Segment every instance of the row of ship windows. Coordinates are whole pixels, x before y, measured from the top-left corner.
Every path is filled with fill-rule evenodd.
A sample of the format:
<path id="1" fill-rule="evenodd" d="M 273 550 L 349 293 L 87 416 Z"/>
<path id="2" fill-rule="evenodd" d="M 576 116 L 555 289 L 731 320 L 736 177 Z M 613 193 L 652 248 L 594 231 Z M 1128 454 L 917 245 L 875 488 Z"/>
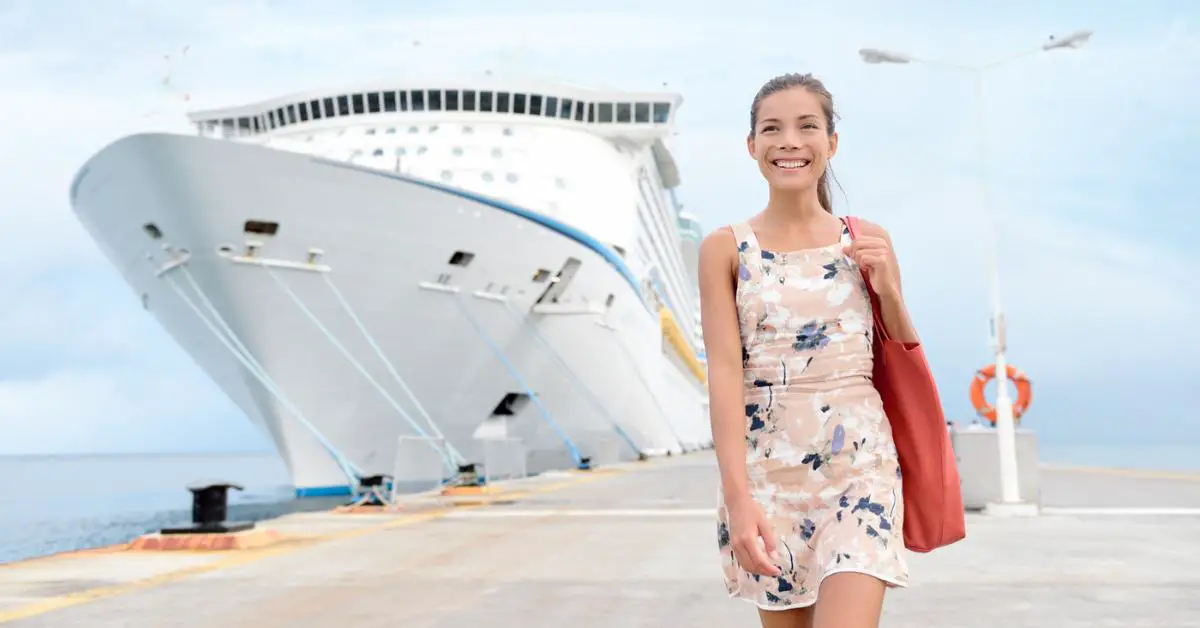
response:
<path id="1" fill-rule="evenodd" d="M 381 113 L 436 111 L 502 113 L 554 118 L 589 123 L 621 123 L 664 124 L 670 118 L 670 102 L 586 102 L 549 95 L 468 90 L 400 90 L 351 94 L 292 103 L 254 116 L 205 120 L 198 124 L 201 134 L 252 135 L 291 125 L 329 118 Z"/>

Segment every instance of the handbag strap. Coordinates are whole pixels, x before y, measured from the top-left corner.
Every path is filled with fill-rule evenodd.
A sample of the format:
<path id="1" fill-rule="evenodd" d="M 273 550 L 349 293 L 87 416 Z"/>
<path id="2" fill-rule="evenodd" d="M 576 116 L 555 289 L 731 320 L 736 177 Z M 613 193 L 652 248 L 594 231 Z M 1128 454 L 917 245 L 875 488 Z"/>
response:
<path id="1" fill-rule="evenodd" d="M 870 282 L 869 274 L 865 268 L 860 267 L 860 272 L 863 278 L 868 294 L 875 324 L 876 332 L 882 340 L 888 340 L 889 338 L 884 324 L 882 318 L 880 301 Z M 858 230 L 859 223 L 857 217 L 851 216 L 846 216 L 844 220 L 852 240 L 856 239 Z"/>

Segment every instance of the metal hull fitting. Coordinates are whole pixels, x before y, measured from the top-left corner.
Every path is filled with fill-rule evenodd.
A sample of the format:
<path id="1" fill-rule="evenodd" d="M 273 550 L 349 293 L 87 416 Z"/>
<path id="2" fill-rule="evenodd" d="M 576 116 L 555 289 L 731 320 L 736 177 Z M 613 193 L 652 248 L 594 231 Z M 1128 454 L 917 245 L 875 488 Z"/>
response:
<path id="1" fill-rule="evenodd" d="M 349 475 L 393 473 L 400 435 L 428 435 L 448 445 L 439 453 L 449 474 L 457 462 L 483 462 L 483 435 L 502 433 L 525 442 L 529 471 L 576 466 L 582 456 L 600 462 L 706 446 L 710 441 L 701 388 L 664 355 L 659 313 L 647 310 L 627 268 L 586 235 L 554 221 L 495 200 L 410 177 L 248 144 L 165 134 L 141 134 L 118 140 L 88 161 L 71 187 L 71 201 L 79 219 L 155 318 L 251 420 L 269 434 L 290 469 L 298 494 L 327 494 L 347 491 Z M 549 287 L 559 294 L 538 304 Z"/>

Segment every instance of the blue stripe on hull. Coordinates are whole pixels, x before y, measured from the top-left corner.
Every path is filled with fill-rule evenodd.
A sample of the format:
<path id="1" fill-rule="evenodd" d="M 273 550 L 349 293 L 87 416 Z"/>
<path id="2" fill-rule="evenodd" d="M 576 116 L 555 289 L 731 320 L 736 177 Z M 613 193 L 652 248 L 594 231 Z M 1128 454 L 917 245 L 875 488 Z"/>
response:
<path id="1" fill-rule="evenodd" d="M 298 498 L 319 497 L 348 496 L 352 495 L 352 487 L 349 485 L 333 485 L 329 486 L 299 487 L 295 488 L 295 496 Z"/>

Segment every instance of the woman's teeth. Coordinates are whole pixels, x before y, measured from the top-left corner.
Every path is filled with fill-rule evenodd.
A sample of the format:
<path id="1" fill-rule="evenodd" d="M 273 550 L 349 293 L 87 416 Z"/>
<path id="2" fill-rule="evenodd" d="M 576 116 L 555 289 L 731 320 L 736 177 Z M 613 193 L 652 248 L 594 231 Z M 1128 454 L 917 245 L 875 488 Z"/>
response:
<path id="1" fill-rule="evenodd" d="M 784 169 L 796 169 L 805 167 L 810 164 L 810 160 L 802 159 L 797 160 L 776 160 L 772 163 L 778 167 Z"/>

